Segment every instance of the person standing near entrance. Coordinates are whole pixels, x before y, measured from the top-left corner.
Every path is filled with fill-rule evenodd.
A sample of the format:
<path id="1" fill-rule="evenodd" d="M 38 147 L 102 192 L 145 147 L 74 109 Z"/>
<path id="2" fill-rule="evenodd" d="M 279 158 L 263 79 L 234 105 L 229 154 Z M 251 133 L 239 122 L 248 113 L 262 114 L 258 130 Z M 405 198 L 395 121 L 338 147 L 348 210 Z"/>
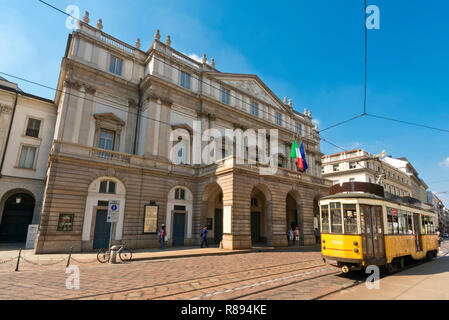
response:
<path id="1" fill-rule="evenodd" d="M 293 227 L 291 227 L 288 232 L 289 237 L 289 241 L 288 245 L 290 245 L 290 242 L 291 240 L 294 246 L 294 234 Z"/>
<path id="2" fill-rule="evenodd" d="M 295 241 L 297 241 L 298 245 L 300 244 L 299 239 L 300 241 L 300 236 L 299 229 L 296 227 L 294 231 L 294 236 L 293 245 L 295 245 Z"/>
<path id="3" fill-rule="evenodd" d="M 159 239 L 160 244 L 160 248 L 163 249 L 165 248 L 165 241 L 166 233 L 166 229 L 164 224 L 162 224 L 161 228 L 158 234 L 159 237 L 158 241 Z"/>
<path id="4" fill-rule="evenodd" d="M 206 226 L 202 229 L 201 236 L 201 247 L 202 249 L 204 244 L 206 248 L 208 247 L 207 240 L 207 226 Z"/>
<path id="5" fill-rule="evenodd" d="M 316 228 L 315 227 L 314 232 L 316 240 L 316 244 L 320 244 L 320 231 Z"/>

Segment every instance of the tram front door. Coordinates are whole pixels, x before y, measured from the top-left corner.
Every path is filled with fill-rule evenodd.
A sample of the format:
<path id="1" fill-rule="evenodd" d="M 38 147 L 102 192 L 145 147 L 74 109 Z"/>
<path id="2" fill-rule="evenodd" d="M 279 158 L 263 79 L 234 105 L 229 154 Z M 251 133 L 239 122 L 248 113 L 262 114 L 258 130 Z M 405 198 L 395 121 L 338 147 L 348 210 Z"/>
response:
<path id="1" fill-rule="evenodd" d="M 382 220 L 382 207 L 378 206 L 360 205 L 361 217 L 361 224 L 362 248 L 363 256 L 364 260 L 376 259 L 385 259 L 384 230 Z"/>

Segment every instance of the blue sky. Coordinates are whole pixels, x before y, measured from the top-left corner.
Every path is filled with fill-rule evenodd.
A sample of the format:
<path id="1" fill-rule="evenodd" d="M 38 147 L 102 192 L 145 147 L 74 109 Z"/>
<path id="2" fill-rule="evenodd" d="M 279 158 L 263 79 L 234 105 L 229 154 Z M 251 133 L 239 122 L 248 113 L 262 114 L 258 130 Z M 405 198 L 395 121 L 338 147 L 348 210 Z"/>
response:
<path id="1" fill-rule="evenodd" d="M 139 36 L 144 50 L 148 49 L 156 29 L 160 29 L 162 40 L 170 33 L 174 48 L 185 53 L 200 56 L 204 53 L 215 59 L 219 71 L 257 74 L 281 99 L 285 96 L 293 100 L 294 107 L 301 113 L 306 106 L 322 128 L 362 112 L 363 108 L 364 17 L 363 0 L 341 1 L 326 0 L 281 2 L 265 1 L 127 1 L 111 0 L 105 1 L 47 0 L 52 4 L 64 10 L 69 5 L 78 5 L 82 12 L 89 11 L 92 25 L 102 17 L 105 32 L 132 45 Z M 380 10 L 380 30 L 368 30 L 368 112 L 442 128 L 449 129 L 449 21 L 447 17 L 449 2 L 445 0 L 374 0 L 367 3 L 377 5 Z M 3 0 L 0 4 L 0 70 L 55 87 L 69 31 L 65 26 L 66 17 L 35 0 Z M 384 149 L 394 157 L 406 156 L 434 192 L 448 192 L 439 196 L 449 206 L 449 134 L 387 121 L 365 117 L 322 133 L 325 138 L 346 149 L 362 148 L 372 153 L 379 153 Z M 18 81 L 23 90 L 52 99 L 55 92 Z M 322 141 L 322 153 L 334 153 L 340 150 Z"/>

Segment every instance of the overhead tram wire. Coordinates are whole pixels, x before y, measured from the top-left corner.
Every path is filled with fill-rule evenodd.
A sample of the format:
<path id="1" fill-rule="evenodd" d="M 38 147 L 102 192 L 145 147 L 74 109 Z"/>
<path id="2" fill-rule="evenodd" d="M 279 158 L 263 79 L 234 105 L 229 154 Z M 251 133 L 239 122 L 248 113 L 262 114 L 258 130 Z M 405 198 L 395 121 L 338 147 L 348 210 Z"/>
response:
<path id="1" fill-rule="evenodd" d="M 439 131 L 449 133 L 449 130 L 447 129 L 438 128 L 422 124 L 410 122 L 408 121 L 391 118 L 383 116 L 375 115 L 371 114 L 367 114 L 365 115 L 369 117 L 376 118 L 391 121 L 409 125 L 421 127 L 425 128 Z"/>
<path id="2" fill-rule="evenodd" d="M 319 133 L 346 123 L 361 117 L 366 116 L 374 117 L 387 120 L 399 122 L 410 125 L 419 126 L 444 132 L 449 132 L 449 130 L 431 127 L 426 125 L 418 124 L 405 121 L 370 114 L 366 113 L 366 84 L 367 54 L 367 32 L 366 23 L 364 23 L 365 31 L 365 83 L 364 106 L 364 113 L 361 114 L 344 121 L 338 123 L 318 131 Z M 70 15 L 58 8 L 42 0 L 37 0 L 40 2 L 59 12 L 80 22 L 85 23 L 78 19 Z M 177 68 L 170 64 L 154 56 L 153 55 L 153 59 L 160 61 L 166 65 L 179 71 L 183 71 L 181 69 Z M 208 85 L 214 89 L 221 90 L 221 88 L 216 87 L 209 83 L 205 83 L 202 79 L 191 76 L 195 79 L 201 83 Z M 230 94 L 229 96 L 234 98 L 250 106 L 251 108 L 251 103 L 249 103 L 240 98 Z M 366 21 L 366 0 L 365 1 L 365 6 L 364 17 L 365 15 L 364 21 Z M 272 116 L 268 111 L 258 110 L 261 112 L 268 113 L 268 115 Z M 288 127 L 292 124 L 281 119 L 282 122 L 287 123 Z M 307 138 L 315 134 L 309 134 Z M 151 120 L 158 121 L 153 119 Z"/>

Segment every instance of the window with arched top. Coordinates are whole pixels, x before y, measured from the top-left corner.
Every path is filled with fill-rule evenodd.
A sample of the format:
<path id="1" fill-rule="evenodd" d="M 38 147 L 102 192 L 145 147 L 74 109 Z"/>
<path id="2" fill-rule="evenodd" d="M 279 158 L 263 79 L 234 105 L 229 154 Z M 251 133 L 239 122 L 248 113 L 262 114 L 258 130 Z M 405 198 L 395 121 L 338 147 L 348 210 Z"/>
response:
<path id="1" fill-rule="evenodd" d="M 178 200 L 185 200 L 185 190 L 181 188 L 177 188 L 176 190 L 175 188 L 175 199 Z"/>
<path id="2" fill-rule="evenodd" d="M 104 193 L 115 194 L 116 192 L 116 184 L 114 181 L 106 180 L 102 180 L 100 184 L 99 193 Z"/>

